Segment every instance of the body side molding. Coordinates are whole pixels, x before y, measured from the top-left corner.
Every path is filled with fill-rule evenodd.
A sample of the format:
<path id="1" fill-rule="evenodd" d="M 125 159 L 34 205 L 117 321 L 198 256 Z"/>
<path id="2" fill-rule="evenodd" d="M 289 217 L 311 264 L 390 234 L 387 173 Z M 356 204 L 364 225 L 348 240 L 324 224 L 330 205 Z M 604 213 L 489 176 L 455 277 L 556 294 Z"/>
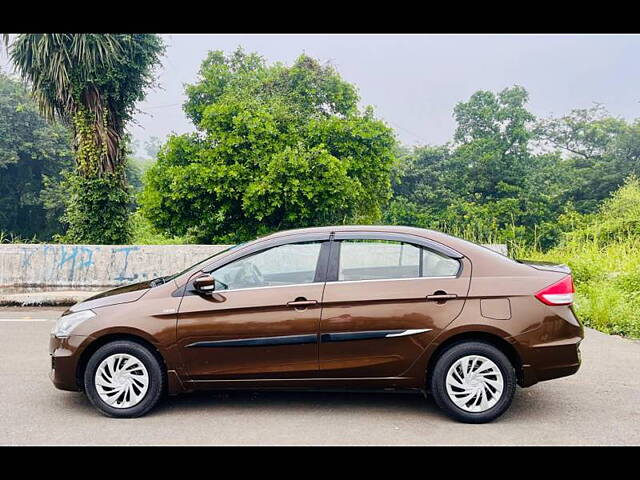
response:
<path id="1" fill-rule="evenodd" d="M 305 334 L 301 335 L 266 337 L 209 341 L 200 341 L 189 344 L 184 348 L 210 348 L 233 347 L 246 347 L 257 346 L 280 345 L 308 344 L 317 342 L 317 334 Z M 406 330 L 382 330 L 355 332 L 349 332 L 327 333 L 321 334 L 320 342 L 329 342 L 398 337 L 412 335 L 426 332 L 432 329 L 408 329 Z"/>
<path id="2" fill-rule="evenodd" d="M 383 338 L 391 338 L 412 335 L 430 331 L 432 329 L 409 329 L 405 330 L 378 330 L 354 332 L 347 332 L 325 333 L 321 334 L 321 342 L 334 342 L 360 340 Z"/>
<path id="3" fill-rule="evenodd" d="M 232 347 L 245 347 L 258 346 L 281 345 L 308 344 L 317 342 L 317 334 L 307 334 L 303 335 L 280 336 L 225 340 L 211 341 L 201 341 L 192 343 L 186 346 L 186 348 L 209 348 Z"/>

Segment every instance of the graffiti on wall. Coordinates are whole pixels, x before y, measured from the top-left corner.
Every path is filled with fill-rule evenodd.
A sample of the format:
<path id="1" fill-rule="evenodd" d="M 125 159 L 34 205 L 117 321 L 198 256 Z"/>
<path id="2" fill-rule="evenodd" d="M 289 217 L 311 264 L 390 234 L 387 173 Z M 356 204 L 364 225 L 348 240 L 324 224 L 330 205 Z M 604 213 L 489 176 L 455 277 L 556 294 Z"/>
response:
<path id="1" fill-rule="evenodd" d="M 117 285 L 146 280 L 180 271 L 226 247 L 218 245 L 193 245 L 187 246 L 87 245 L 19 244 L 0 245 L 0 286 L 20 285 L 31 286 L 47 285 L 64 286 L 104 286 Z"/>

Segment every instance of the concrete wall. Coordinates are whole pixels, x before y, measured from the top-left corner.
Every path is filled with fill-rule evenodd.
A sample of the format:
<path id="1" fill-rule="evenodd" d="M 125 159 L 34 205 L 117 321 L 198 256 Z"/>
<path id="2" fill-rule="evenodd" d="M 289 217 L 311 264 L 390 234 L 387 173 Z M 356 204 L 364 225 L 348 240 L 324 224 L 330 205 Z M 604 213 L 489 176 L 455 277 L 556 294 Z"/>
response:
<path id="1" fill-rule="evenodd" d="M 225 248 L 225 245 L 142 245 L 70 245 L 48 244 L 8 244 L 0 246 L 0 286 L 54 286 L 58 287 L 95 286 L 109 286 L 120 285 L 176 273 Z"/>
<path id="2" fill-rule="evenodd" d="M 225 248 L 224 245 L 71 245 L 48 244 L 0 244 L 0 287 L 17 286 L 92 287 L 115 286 L 176 273 Z M 506 255 L 506 245 L 486 245 Z"/>

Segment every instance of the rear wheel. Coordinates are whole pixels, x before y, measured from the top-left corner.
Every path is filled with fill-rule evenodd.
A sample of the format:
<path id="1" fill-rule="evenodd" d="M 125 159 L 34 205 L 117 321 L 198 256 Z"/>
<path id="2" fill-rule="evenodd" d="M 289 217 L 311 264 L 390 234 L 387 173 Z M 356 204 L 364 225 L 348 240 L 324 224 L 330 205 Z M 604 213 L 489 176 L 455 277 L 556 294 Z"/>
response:
<path id="1" fill-rule="evenodd" d="M 145 414 L 155 406 L 161 397 L 165 380 L 163 370 L 157 358 L 145 347 L 135 342 L 122 340 L 109 343 L 99 348 L 90 358 L 85 369 L 84 380 L 85 391 L 91 403 L 104 415 L 112 417 L 137 417 Z"/>
<path id="2" fill-rule="evenodd" d="M 438 406 L 454 419 L 467 423 L 485 423 L 493 420 L 503 414 L 511 404 L 515 392 L 516 380 L 515 370 L 506 356 L 497 348 L 487 343 L 476 341 L 470 341 L 452 345 L 438 358 L 430 379 L 431 392 Z"/>

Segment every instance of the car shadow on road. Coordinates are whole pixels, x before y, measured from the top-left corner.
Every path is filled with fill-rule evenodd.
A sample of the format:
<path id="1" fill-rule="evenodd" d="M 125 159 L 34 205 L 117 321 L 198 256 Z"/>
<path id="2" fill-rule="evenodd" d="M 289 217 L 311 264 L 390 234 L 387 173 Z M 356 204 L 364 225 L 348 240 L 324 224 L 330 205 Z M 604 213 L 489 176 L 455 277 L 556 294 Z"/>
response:
<path id="1" fill-rule="evenodd" d="M 286 410 L 290 412 L 309 413 L 352 413 L 360 409 L 369 413 L 373 412 L 407 414 L 446 419 L 431 396 L 425 397 L 422 393 L 384 392 L 270 391 L 225 391 L 195 392 L 165 399 L 155 410 L 156 414 L 163 415 L 175 412 L 212 412 L 217 410 L 258 409 L 265 412 Z M 503 415 L 502 419 L 517 418 L 524 421 L 538 417 L 542 411 L 548 412 L 553 406 L 552 399 L 546 399 L 543 391 L 531 388 L 525 391 L 517 389 L 511 408 Z"/>
<path id="2" fill-rule="evenodd" d="M 361 407 L 377 407 L 386 409 L 392 405 L 396 405 L 408 411 L 422 411 L 426 408 L 437 408 L 432 399 L 426 399 L 421 393 L 367 392 L 321 391 L 237 391 L 195 392 L 174 397 L 168 397 L 162 407 L 171 408 L 178 408 L 186 410 L 208 408 L 214 405 L 227 408 L 252 408 L 256 406 L 271 409 L 290 408 L 301 409 L 329 409 L 333 410 L 350 409 Z"/>
<path id="3" fill-rule="evenodd" d="M 449 421 L 430 395 L 426 399 L 422 393 L 389 392 L 299 391 L 266 391 L 231 390 L 194 392 L 165 398 L 146 416 L 161 417 L 176 415 L 192 415 L 230 412 L 245 409 L 249 412 L 259 411 L 263 413 L 283 412 L 307 414 L 332 414 L 353 413 L 361 410 L 368 415 L 378 412 L 382 414 L 391 412 L 402 415 L 416 415 L 422 418 L 429 417 L 434 420 Z M 538 418 L 543 411 L 547 416 L 554 406 L 551 398 L 547 399 L 544 392 L 534 387 L 526 390 L 517 389 L 511 408 L 499 419 L 507 422 L 511 420 L 526 421 Z M 74 411 L 79 414 L 91 416 L 100 415 L 92 406 L 84 394 L 74 393 L 66 396 L 62 403 L 67 412 Z"/>

